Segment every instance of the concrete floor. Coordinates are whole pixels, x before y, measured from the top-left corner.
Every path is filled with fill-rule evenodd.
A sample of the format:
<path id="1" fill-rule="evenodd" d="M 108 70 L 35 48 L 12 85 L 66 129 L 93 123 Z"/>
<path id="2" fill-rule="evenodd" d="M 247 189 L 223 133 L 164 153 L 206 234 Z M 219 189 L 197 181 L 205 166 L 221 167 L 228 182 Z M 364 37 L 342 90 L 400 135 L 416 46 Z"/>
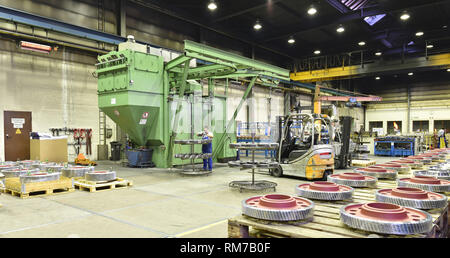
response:
<path id="1" fill-rule="evenodd" d="M 195 238 L 227 238 L 227 219 L 240 214 L 241 210 L 240 204 L 243 199 L 259 193 L 245 192 L 241 193 L 237 190 L 228 187 L 229 182 L 235 180 L 251 180 L 251 173 L 230 168 L 223 164 L 216 164 L 213 173 L 207 176 L 185 176 L 173 171 L 165 169 L 140 169 L 123 167 L 116 163 L 109 161 L 99 162 L 97 169 L 106 169 L 111 167 L 117 172 L 118 176 L 133 181 L 133 187 L 93 193 L 78 190 L 74 192 L 44 197 L 38 197 L 23 199 L 6 194 L 0 195 L 0 228 L 0 238 L 39 238 L 54 237 L 59 238 L 74 237 L 87 238 L 91 237 L 108 238 L 118 237 L 125 238 L 131 237 L 142 238 L 180 237 Z M 303 181 L 297 178 L 277 178 L 258 173 L 254 178 L 268 180 L 278 183 L 277 192 L 293 195 L 295 186 Z M 370 157 L 379 163 L 397 159 L 390 157 Z M 352 170 L 336 170 L 337 173 Z"/>

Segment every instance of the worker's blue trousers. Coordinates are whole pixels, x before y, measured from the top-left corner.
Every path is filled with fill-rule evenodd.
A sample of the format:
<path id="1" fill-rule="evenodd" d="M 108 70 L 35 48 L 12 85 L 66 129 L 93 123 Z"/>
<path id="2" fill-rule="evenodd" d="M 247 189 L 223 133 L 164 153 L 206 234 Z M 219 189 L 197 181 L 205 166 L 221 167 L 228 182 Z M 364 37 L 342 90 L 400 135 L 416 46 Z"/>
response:
<path id="1" fill-rule="evenodd" d="M 209 169 L 208 170 L 212 171 L 212 158 L 207 158 L 209 159 L 203 159 L 203 169 L 205 170 Z"/>
<path id="2" fill-rule="evenodd" d="M 205 159 L 203 159 L 203 169 L 206 170 L 212 171 L 212 156 L 211 158 Z M 212 143 L 207 143 L 209 144 L 203 144 L 202 147 L 202 153 L 212 153 Z M 209 139 L 209 137 L 205 136 L 201 138 L 205 140 Z"/>

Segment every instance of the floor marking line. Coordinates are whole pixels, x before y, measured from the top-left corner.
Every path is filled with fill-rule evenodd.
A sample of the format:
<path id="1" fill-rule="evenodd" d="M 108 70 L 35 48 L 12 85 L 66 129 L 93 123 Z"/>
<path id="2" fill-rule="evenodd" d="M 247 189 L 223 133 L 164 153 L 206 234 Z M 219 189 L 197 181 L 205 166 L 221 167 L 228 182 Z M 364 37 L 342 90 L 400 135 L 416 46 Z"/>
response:
<path id="1" fill-rule="evenodd" d="M 209 228 L 228 221 L 228 219 L 226 219 L 213 223 L 197 228 L 196 228 L 192 230 L 186 231 L 175 235 L 175 237 L 179 237 L 196 232 Z"/>

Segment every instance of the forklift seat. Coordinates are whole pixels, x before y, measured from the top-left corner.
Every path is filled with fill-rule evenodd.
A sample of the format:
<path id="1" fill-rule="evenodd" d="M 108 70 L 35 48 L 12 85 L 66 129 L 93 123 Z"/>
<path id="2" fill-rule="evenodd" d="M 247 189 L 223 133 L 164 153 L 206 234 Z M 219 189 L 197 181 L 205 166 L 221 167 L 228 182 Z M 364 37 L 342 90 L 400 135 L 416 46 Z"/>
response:
<path id="1" fill-rule="evenodd" d="M 301 150 L 294 150 L 289 153 L 289 161 L 291 161 L 296 159 L 302 156 L 306 153 L 307 153 L 309 149 L 305 149 Z"/>

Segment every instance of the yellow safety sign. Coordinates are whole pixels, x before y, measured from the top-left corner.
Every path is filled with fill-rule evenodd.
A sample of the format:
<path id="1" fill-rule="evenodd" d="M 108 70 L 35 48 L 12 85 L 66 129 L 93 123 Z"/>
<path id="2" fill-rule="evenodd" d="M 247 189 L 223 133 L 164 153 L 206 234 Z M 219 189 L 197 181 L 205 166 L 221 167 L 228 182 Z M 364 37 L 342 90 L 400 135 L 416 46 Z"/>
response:
<path id="1" fill-rule="evenodd" d="M 16 130 L 16 134 L 21 134 L 21 132 L 19 128 Z"/>

